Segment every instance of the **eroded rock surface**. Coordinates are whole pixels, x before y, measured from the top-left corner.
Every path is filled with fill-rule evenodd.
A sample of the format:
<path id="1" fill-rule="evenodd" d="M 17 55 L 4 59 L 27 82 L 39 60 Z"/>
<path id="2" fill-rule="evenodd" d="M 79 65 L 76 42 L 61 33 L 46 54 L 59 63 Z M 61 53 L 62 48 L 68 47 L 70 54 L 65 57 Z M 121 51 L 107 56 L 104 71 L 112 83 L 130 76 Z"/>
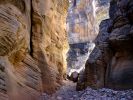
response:
<path id="1" fill-rule="evenodd" d="M 66 22 L 66 17 L 68 5 L 68 0 L 54 0 L 56 1 L 50 0 L 0 0 L 0 100 L 38 100 L 42 92 L 52 93 L 56 90 L 61 86 L 63 78 L 65 77 L 66 66 L 65 55 L 68 49 L 68 45 L 67 40 L 65 24 Z"/>
<path id="2" fill-rule="evenodd" d="M 112 0 L 110 4 L 110 19 L 101 22 L 99 34 L 96 40 L 95 39 L 96 47 L 92 52 L 90 55 L 90 57 L 86 63 L 85 73 L 84 78 L 84 82 L 82 83 L 83 87 L 90 86 L 96 88 L 107 87 L 117 89 L 126 89 L 133 88 L 133 64 L 132 62 L 133 56 L 132 52 L 133 48 L 132 44 L 133 40 L 132 33 L 132 20 L 131 18 L 133 10 L 132 7 L 133 1 L 131 0 L 121 0 L 115 1 L 117 0 Z M 79 88 L 80 90 L 80 85 Z"/>
<path id="3" fill-rule="evenodd" d="M 96 29 L 95 23 L 96 25 L 95 18 L 95 13 L 96 15 L 95 9 L 95 5 L 93 5 L 93 0 L 70 0 L 70 6 L 68 12 L 67 22 L 68 38 L 69 44 L 73 44 L 87 42 L 91 40 L 95 40 L 93 39 L 95 38 L 97 33 L 96 34 L 96 30 L 95 27 Z"/>
<path id="4" fill-rule="evenodd" d="M 97 36 L 99 23 L 102 21 L 100 20 L 107 19 L 108 17 L 108 12 L 109 4 L 109 0 L 70 0 L 70 6 L 68 12 L 67 23 L 68 39 L 70 48 L 68 54 L 67 60 L 68 64 L 68 68 L 67 73 L 70 77 L 71 73 L 75 71 L 79 73 L 85 69 L 85 63 L 89 56 L 89 55 L 95 46 L 95 45 L 93 42 L 93 41 L 96 37 Z"/>
<path id="5" fill-rule="evenodd" d="M 66 71 L 66 63 L 65 58 L 66 60 L 66 55 L 68 48 L 67 38 L 66 33 L 66 18 L 68 5 L 68 1 L 66 0 L 57 0 L 53 1 L 45 0 L 38 0 L 40 1 L 33 0 L 32 3 L 33 8 L 32 17 L 33 18 L 32 21 L 32 51 L 31 53 L 33 56 L 38 62 L 38 67 L 41 69 L 42 73 L 42 77 L 43 85 L 44 92 L 50 93 L 57 90 L 61 84 L 62 83 L 62 79 L 65 77 Z"/>

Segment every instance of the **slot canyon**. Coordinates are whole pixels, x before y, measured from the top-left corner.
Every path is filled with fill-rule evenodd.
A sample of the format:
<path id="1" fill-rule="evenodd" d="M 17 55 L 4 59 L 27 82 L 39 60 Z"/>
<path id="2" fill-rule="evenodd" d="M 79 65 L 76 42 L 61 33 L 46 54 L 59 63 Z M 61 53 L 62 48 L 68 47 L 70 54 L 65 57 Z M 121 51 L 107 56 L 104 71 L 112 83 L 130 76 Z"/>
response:
<path id="1" fill-rule="evenodd" d="M 133 100 L 133 29 L 133 0 L 0 0 L 0 100 Z"/>

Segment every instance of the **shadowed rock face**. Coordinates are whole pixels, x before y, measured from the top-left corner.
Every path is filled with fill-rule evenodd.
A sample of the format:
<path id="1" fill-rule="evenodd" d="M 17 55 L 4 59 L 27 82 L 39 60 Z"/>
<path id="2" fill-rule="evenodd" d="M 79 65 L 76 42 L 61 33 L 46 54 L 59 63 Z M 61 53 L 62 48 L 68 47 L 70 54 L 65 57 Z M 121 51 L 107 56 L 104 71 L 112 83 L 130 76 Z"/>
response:
<path id="1" fill-rule="evenodd" d="M 65 55 L 67 51 L 68 47 L 67 39 L 66 34 L 65 23 L 68 4 L 67 0 L 61 1 L 63 0 L 58 0 L 54 1 L 50 0 L 0 0 L 0 100 L 38 100 L 42 92 L 53 93 L 61 84 L 66 72 L 66 66 Z"/>
<path id="2" fill-rule="evenodd" d="M 133 48 L 132 44 L 133 40 L 132 29 L 132 20 L 131 18 L 133 9 L 132 8 L 133 1 L 131 0 L 121 0 L 115 1 L 117 0 L 112 0 L 110 4 L 111 4 L 110 9 L 110 19 L 103 21 L 102 22 L 100 25 L 100 29 L 99 34 L 95 41 L 96 45 L 96 47 L 92 52 L 90 55 L 90 57 L 86 63 L 85 73 L 84 78 L 83 86 L 82 88 L 89 86 L 96 88 L 107 87 L 117 89 L 126 89 L 133 88 L 133 53 L 132 55 Z M 81 89 L 80 85 L 79 87 L 78 85 L 78 89 Z"/>

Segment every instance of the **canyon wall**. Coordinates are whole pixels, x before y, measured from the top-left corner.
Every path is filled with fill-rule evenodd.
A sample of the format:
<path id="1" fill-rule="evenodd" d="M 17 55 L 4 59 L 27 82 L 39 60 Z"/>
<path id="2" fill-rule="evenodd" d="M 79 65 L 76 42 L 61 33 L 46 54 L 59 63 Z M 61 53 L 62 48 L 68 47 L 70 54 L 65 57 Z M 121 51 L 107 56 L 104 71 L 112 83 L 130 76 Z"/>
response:
<path id="1" fill-rule="evenodd" d="M 45 92 L 49 93 L 54 91 L 58 89 L 62 82 L 62 80 L 65 76 L 66 72 L 66 65 L 67 65 L 65 60 L 66 58 L 66 54 L 68 49 L 68 45 L 66 31 L 66 18 L 68 5 L 68 1 L 66 0 L 57 0 L 53 1 L 47 0 L 41 0 L 38 2 L 37 0 L 33 0 L 32 3 L 33 8 L 32 17 L 32 30 L 31 49 L 31 55 L 33 55 L 33 58 L 37 60 L 38 62 L 38 66 L 41 70 L 42 74 L 42 78 L 43 84 L 42 84 L 44 91 Z"/>
<path id="2" fill-rule="evenodd" d="M 68 38 L 69 44 L 80 43 L 86 42 L 94 40 L 95 36 L 96 38 L 95 21 L 95 13 L 94 9 L 95 9 L 93 4 L 93 0 L 70 0 L 70 6 L 68 11 L 67 24 Z"/>
<path id="3" fill-rule="evenodd" d="M 96 37 L 98 33 L 99 28 L 99 24 L 103 19 L 107 19 L 108 17 L 109 0 L 70 0 L 70 4 L 68 12 L 67 23 L 68 39 L 70 48 L 68 54 L 67 63 L 68 61 L 68 68 L 67 73 L 70 77 L 71 73 L 75 72 L 75 71 L 79 73 L 79 72 L 84 70 L 85 63 L 89 56 L 89 55 L 95 46 L 95 45 L 93 42 L 93 41 Z"/>
<path id="4" fill-rule="evenodd" d="M 101 22 L 100 27 L 99 34 L 97 37 L 95 41 L 96 46 L 95 48 L 90 55 L 89 59 L 87 60 L 85 68 L 85 72 L 82 78 L 82 81 L 79 81 L 77 86 L 77 90 L 83 89 L 84 88 L 88 86 L 90 86 L 94 88 L 99 88 L 106 87 L 116 89 L 129 89 L 133 88 L 133 53 L 132 55 L 133 48 L 132 44 L 133 40 L 132 29 L 133 19 L 132 21 L 133 13 L 133 1 L 131 0 L 111 0 L 110 4 L 110 8 L 109 12 L 110 18 Z"/>
<path id="5" fill-rule="evenodd" d="M 85 63 L 88 57 L 89 53 L 89 45 L 90 41 L 93 41 L 97 34 L 96 31 L 95 23 L 96 25 L 95 18 L 95 5 L 93 5 L 93 0 L 71 0 L 69 1 L 70 5 L 68 10 L 67 23 L 68 40 L 70 48 L 68 53 L 67 62 L 67 73 L 68 77 L 73 77 L 72 74 L 76 72 L 77 73 L 82 72 L 80 71 L 84 70 Z"/>
<path id="6" fill-rule="evenodd" d="M 98 28 L 100 23 L 103 19 L 107 19 L 108 17 L 109 0 L 68 0 L 70 1 L 70 5 L 68 10 L 67 23 L 68 38 L 69 44 L 83 43 L 86 42 L 93 41 L 96 37 L 98 33 Z"/>
<path id="7" fill-rule="evenodd" d="M 65 76 L 66 66 L 66 62 L 64 59 L 66 58 L 65 54 L 68 50 L 68 46 L 65 25 L 67 12 L 68 2 L 67 0 L 55 0 L 57 1 L 49 0 L 0 0 L 0 100 L 38 100 L 42 92 L 53 93 L 62 84 L 62 80 Z"/>

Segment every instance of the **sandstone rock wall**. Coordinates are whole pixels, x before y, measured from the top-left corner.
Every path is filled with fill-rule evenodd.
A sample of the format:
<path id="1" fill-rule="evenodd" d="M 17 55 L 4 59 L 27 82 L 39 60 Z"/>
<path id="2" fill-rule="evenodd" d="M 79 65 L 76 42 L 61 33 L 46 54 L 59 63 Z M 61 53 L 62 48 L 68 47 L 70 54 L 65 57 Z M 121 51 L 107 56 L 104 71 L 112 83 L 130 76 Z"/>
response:
<path id="1" fill-rule="evenodd" d="M 110 19 L 102 21 L 102 23 L 100 25 L 100 29 L 99 34 L 95 41 L 96 45 L 96 47 L 92 52 L 90 56 L 90 57 L 86 63 L 86 66 L 83 80 L 84 82 L 79 83 L 77 87 L 78 89 L 83 88 L 89 86 L 96 88 L 107 87 L 117 89 L 126 89 L 133 88 L 133 63 L 133 56 L 132 52 L 133 48 L 132 44 L 133 40 L 132 33 L 132 27 L 133 5 L 133 1 L 131 0 L 111 0 L 110 6 L 110 10 L 109 15 L 110 13 Z"/>
<path id="2" fill-rule="evenodd" d="M 61 84 L 61 82 L 66 72 L 66 63 L 65 58 L 66 60 L 66 55 L 68 48 L 67 38 L 66 31 L 66 18 L 68 5 L 68 1 L 66 0 L 57 0 L 53 1 L 47 0 L 38 0 L 40 1 L 33 0 L 32 3 L 33 10 L 32 15 L 32 41 L 31 46 L 32 44 L 32 49 L 31 53 L 36 60 L 38 61 L 38 65 L 42 72 L 42 76 L 43 86 L 44 92 L 48 92 L 49 93 L 55 91 Z"/>
<path id="3" fill-rule="evenodd" d="M 66 34 L 65 23 L 66 16 L 67 12 L 68 2 L 67 0 L 55 0 L 57 1 L 49 0 L 0 0 L 0 100 L 38 100 L 42 92 L 52 93 L 61 85 L 63 77 L 65 76 L 66 67 L 65 54 L 67 52 L 68 46 Z"/>

